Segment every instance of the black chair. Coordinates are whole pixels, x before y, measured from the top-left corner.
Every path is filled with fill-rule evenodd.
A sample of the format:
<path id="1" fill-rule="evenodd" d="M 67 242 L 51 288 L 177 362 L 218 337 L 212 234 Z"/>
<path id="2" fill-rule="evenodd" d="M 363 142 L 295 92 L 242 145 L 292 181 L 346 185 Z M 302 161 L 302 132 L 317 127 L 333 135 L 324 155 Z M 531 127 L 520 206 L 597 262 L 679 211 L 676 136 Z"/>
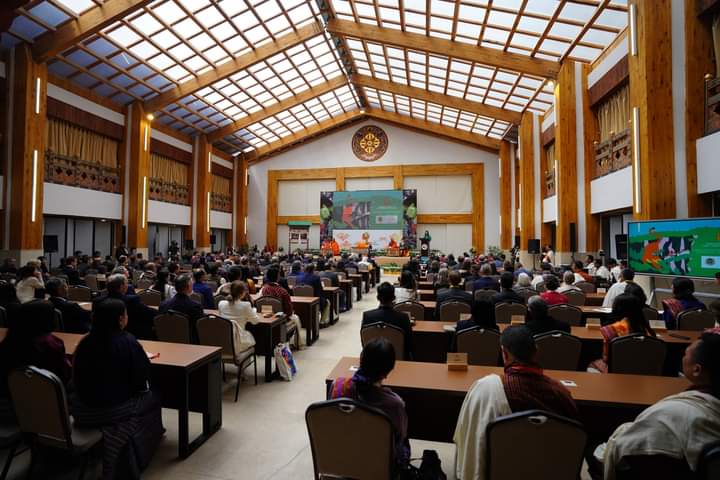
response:
<path id="1" fill-rule="evenodd" d="M 645 375 L 662 375 L 663 368 L 667 351 L 667 346 L 665 342 L 654 337 L 640 334 L 632 334 L 615 338 L 610 341 L 608 351 L 608 373 L 615 373 Z"/>
<path id="2" fill-rule="evenodd" d="M 720 476 L 720 440 L 718 442 L 710 445 L 704 450 L 700 460 L 700 463 L 698 471 L 699 478 L 703 480 L 710 480 L 712 479 L 717 480 Z"/>
<path id="3" fill-rule="evenodd" d="M 577 337 L 562 331 L 557 330 L 546 332 L 535 336 L 537 348 L 537 362 L 543 369 L 558 370 L 577 370 L 579 363 L 582 347 L 582 341 Z"/>
<path id="4" fill-rule="evenodd" d="M 473 365 L 482 365 L 497 366 L 500 360 L 500 335 L 497 331 L 478 327 L 473 327 L 456 332 L 456 350 L 460 353 L 467 353 L 468 357 L 468 364 Z"/>

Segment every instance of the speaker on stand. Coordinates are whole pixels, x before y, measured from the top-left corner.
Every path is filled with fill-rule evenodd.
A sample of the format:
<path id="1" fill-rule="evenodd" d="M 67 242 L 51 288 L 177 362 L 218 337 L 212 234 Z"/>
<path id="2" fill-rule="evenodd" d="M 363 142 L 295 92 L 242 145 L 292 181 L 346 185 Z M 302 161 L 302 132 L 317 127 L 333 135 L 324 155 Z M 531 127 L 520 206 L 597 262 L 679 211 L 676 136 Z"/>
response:
<path id="1" fill-rule="evenodd" d="M 49 261 L 48 265 L 52 268 L 52 253 L 58 253 L 58 235 L 43 235 L 43 251 L 49 254 Z"/>
<path id="2" fill-rule="evenodd" d="M 533 270 L 537 269 L 536 268 L 536 258 L 539 253 L 540 255 L 540 239 L 528 239 L 528 243 L 527 247 L 528 253 L 533 255 Z"/>

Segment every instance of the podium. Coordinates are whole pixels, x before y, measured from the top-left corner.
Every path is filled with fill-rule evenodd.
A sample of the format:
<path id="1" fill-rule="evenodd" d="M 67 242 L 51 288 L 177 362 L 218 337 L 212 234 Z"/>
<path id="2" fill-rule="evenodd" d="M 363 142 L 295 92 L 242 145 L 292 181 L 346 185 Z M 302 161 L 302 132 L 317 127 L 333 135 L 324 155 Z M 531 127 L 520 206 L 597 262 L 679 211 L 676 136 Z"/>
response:
<path id="1" fill-rule="evenodd" d="M 421 238 L 420 241 L 421 245 L 420 246 L 420 256 L 425 258 L 429 258 L 430 246 L 430 241 L 429 239 Z"/>

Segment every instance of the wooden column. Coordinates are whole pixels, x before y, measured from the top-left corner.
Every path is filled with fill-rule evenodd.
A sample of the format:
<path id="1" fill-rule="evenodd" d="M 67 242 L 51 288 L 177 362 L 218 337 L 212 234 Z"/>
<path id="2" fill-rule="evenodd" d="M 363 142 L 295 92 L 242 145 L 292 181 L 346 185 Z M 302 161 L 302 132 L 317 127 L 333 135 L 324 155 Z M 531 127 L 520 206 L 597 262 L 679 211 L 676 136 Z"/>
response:
<path id="1" fill-rule="evenodd" d="M 393 169 L 393 189 L 404 189 L 404 178 L 402 168 L 402 166 L 394 166 Z"/>
<path id="2" fill-rule="evenodd" d="M 484 219 L 484 164 L 478 163 L 473 170 L 471 179 L 472 189 L 473 220 L 472 225 L 472 245 L 477 251 L 482 252 L 486 251 L 485 248 Z"/>
<path id="3" fill-rule="evenodd" d="M 522 117 L 519 129 L 520 156 L 518 161 L 519 165 L 519 194 L 518 192 L 520 213 L 519 223 L 520 231 L 520 247 L 521 251 L 527 252 L 528 240 L 536 238 L 534 215 L 535 193 L 534 156 L 534 145 L 533 141 L 534 133 L 534 121 L 532 113 L 526 112 Z M 523 263 L 528 263 L 525 259 Z"/>
<path id="4" fill-rule="evenodd" d="M 210 252 L 210 216 L 211 206 L 210 197 L 212 182 L 212 175 L 211 171 L 212 167 L 211 156 L 212 149 L 205 135 L 202 135 L 197 138 L 193 148 L 196 150 L 194 157 L 195 188 L 194 197 L 194 219 L 195 249 L 199 251 Z"/>
<path id="5" fill-rule="evenodd" d="M 345 168 L 340 167 L 336 169 L 336 191 L 344 191 L 345 189 Z"/>
<path id="6" fill-rule="evenodd" d="M 42 254 L 43 218 L 43 189 L 45 165 L 47 72 L 46 65 L 35 63 L 29 47 L 24 43 L 16 47 L 10 58 L 12 62 L 12 99 L 13 105 L 11 121 L 12 135 L 10 139 L 12 151 L 7 164 L 5 187 L 10 195 L 9 202 L 5 207 L 8 222 L 6 234 L 8 238 L 3 248 L 10 250 L 7 254 L 17 258 L 19 265 Z"/>
<path id="7" fill-rule="evenodd" d="M 236 218 L 235 246 L 240 247 L 247 244 L 247 223 L 248 179 L 248 169 L 249 163 L 247 157 L 243 155 L 236 160 L 235 168 L 236 170 L 236 178 L 235 191 L 237 192 L 236 197 L 237 202 L 234 209 Z"/>
<path id="8" fill-rule="evenodd" d="M 569 261 L 572 252 L 570 230 L 571 223 L 576 224 L 575 249 L 577 249 L 577 221 L 578 217 L 577 198 L 577 139 L 575 66 L 573 61 L 563 62 L 559 73 L 555 89 L 556 126 L 555 149 L 555 159 L 557 163 L 557 168 L 555 182 L 557 202 L 556 242 L 555 249 L 558 261 L 565 263 Z"/>
<path id="9" fill-rule="evenodd" d="M 278 171 L 272 170 L 267 172 L 268 190 L 267 189 L 266 232 L 266 245 L 270 247 L 274 251 L 277 247 L 277 222 L 278 208 L 277 204 L 278 200 Z"/>
<path id="10" fill-rule="evenodd" d="M 148 248 L 147 238 L 150 171 L 151 122 L 148 118 L 141 103 L 135 102 L 129 110 L 129 127 L 130 157 L 127 165 L 128 195 L 127 203 L 128 207 L 127 228 L 127 245 L 129 249 L 133 248 L 147 256 Z"/>
<path id="11" fill-rule="evenodd" d="M 581 215 L 585 214 L 586 246 L 586 251 L 591 252 L 597 252 L 600 248 L 600 215 L 595 215 L 591 214 L 591 204 L 592 200 L 591 189 L 591 183 L 595 166 L 595 154 L 594 141 L 599 138 L 599 128 L 596 116 L 590 105 L 588 85 L 588 75 L 590 71 L 590 65 L 583 64 L 582 69 L 581 88 L 582 86 L 583 134 L 584 166 L 585 176 L 584 187 L 585 207 L 585 212 L 577 212 Z"/>
<path id="12" fill-rule="evenodd" d="M 630 44 L 629 65 L 631 118 L 638 123 L 633 123 L 631 133 L 637 129 L 638 144 L 633 149 L 633 182 L 639 184 L 639 192 L 635 192 L 634 215 L 636 219 L 651 219 L 674 218 L 676 214 L 674 164 L 673 114 L 672 95 L 672 63 L 669 56 L 672 50 L 671 27 L 671 9 L 670 0 L 631 0 L 628 5 L 636 10 L 636 36 L 637 53 L 633 56 L 633 25 L 630 26 Z"/>
<path id="13" fill-rule="evenodd" d="M 511 167 L 511 149 L 515 147 L 504 139 L 500 144 L 499 161 L 500 169 L 499 167 L 500 207 L 500 247 L 504 249 L 508 249 L 512 248 L 513 239 L 512 236 L 512 227 L 511 184 L 512 180 Z"/>

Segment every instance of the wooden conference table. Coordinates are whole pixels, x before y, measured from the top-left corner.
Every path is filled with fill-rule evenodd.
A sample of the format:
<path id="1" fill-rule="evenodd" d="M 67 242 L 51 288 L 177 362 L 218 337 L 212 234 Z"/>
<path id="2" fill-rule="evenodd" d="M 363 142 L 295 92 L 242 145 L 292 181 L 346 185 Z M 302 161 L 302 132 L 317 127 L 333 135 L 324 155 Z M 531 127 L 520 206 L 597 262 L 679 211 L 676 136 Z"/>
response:
<path id="1" fill-rule="evenodd" d="M 186 458 L 222 427 L 222 384 L 221 349 L 217 347 L 139 340 L 145 351 L 160 355 L 151 360 L 152 390 L 158 393 L 163 407 L 178 410 L 178 453 L 180 458 Z M 58 332 L 53 332 L 54 335 L 63 340 L 67 354 L 72 356 L 84 335 Z M 189 439 L 189 415 L 190 411 L 202 413 L 202 433 L 190 443 Z M 7 329 L 0 328 L 0 341 L 5 337 Z"/>
<path id="2" fill-rule="evenodd" d="M 319 297 L 311 297 L 291 296 L 291 300 L 294 312 L 297 314 L 301 322 L 302 327 L 306 329 L 306 345 L 310 347 L 319 337 Z M 253 301 L 262 296 L 260 293 L 250 295 Z"/>
<path id="3" fill-rule="evenodd" d="M 451 443 L 461 406 L 467 392 L 474 381 L 489 374 L 502 374 L 502 367 L 469 366 L 467 371 L 448 371 L 446 364 L 398 361 L 394 369 L 383 383 L 404 399 L 409 420 L 409 438 Z M 689 382 L 683 378 L 611 374 L 595 374 L 583 372 L 545 370 L 546 375 L 557 380 L 575 382 L 568 387 L 579 408 L 581 417 L 587 431 L 597 438 L 606 438 L 622 423 L 633 420 L 642 410 L 667 396 L 681 392 L 688 387 Z M 353 376 L 351 368 L 359 366 L 359 358 L 343 357 L 326 378 L 326 394 L 334 378 Z"/>
<path id="4" fill-rule="evenodd" d="M 414 360 L 422 362 L 445 363 L 448 351 L 452 351 L 454 331 L 449 331 L 445 328 L 455 326 L 455 322 L 423 321 L 416 321 L 412 328 L 413 336 Z M 657 331 L 658 337 L 667 343 L 668 350 L 663 371 L 664 375 L 671 376 L 676 376 L 682 367 L 682 358 L 688 345 L 699 338 L 701 331 L 673 331 L 673 333 L 689 338 L 689 340 L 669 336 L 667 331 Z M 603 337 L 598 328 L 576 327 L 571 327 L 571 333 L 582 341 L 582 347 L 579 368 L 584 369 L 590 362 L 602 357 Z M 508 324 L 499 324 L 501 331 L 507 328 Z"/>

